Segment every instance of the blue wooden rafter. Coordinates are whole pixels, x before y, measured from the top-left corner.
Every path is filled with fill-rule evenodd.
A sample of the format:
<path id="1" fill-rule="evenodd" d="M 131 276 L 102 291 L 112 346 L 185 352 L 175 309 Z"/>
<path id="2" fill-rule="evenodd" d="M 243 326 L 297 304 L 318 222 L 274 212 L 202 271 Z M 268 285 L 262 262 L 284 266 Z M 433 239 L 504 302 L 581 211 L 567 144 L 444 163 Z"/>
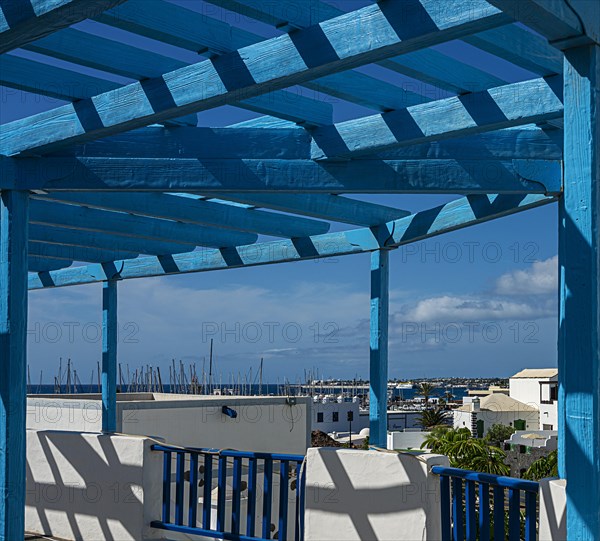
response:
<path id="1" fill-rule="evenodd" d="M 405 22 L 402 10 L 394 8 L 397 4 L 388 0 L 299 31 L 292 36 L 284 35 L 170 72 L 161 77 L 134 83 L 113 91 L 6 124 L 0 137 L 0 153 L 7 155 L 48 152 L 61 146 L 88 141 L 176 117 L 239 101 L 240 95 L 251 98 L 313 79 L 322 72 L 335 73 L 368 63 L 455 39 L 474 32 L 494 28 L 506 22 L 506 16 L 483 0 L 470 0 L 468 10 L 463 5 L 444 11 L 422 6 L 436 24 L 412 24 L 410 36 L 403 40 L 398 33 Z M 378 35 L 378 40 L 361 39 L 366 34 Z M 324 46 L 331 52 L 323 55 Z"/>
<path id="2" fill-rule="evenodd" d="M 118 276 L 122 279 L 180 274 L 281 263 L 370 252 L 385 247 L 389 249 L 533 208 L 554 202 L 557 198 L 540 195 L 476 195 L 455 200 L 445 205 L 405 217 L 374 229 L 366 228 L 297 239 L 276 241 L 229 249 L 215 250 L 206 249 L 186 254 L 163 257 L 146 257 L 116 263 L 122 269 Z M 73 268 L 41 275 L 30 275 L 29 288 L 34 289 L 100 282 L 107 280 L 107 271 L 104 265 Z"/>
<path id="3" fill-rule="evenodd" d="M 126 0 L 29 0 L 25 2 L 2 2 L 0 9 L 0 54 L 17 48 L 51 33 L 94 16 L 125 1 Z"/>

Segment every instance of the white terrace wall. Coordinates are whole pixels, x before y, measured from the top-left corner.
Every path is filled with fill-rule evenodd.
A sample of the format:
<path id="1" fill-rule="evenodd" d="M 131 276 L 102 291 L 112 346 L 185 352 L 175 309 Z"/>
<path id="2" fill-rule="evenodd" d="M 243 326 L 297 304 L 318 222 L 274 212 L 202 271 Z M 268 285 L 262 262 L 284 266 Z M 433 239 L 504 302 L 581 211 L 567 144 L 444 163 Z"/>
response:
<path id="1" fill-rule="evenodd" d="M 441 523 L 439 477 L 429 473 L 433 465 L 449 466 L 447 457 L 439 455 L 415 455 L 390 452 L 366 451 L 324 448 L 310 448 L 307 453 L 306 472 L 306 488 L 305 541 L 408 540 L 412 541 L 428 539 L 437 540 L 441 538 Z"/>
<path id="2" fill-rule="evenodd" d="M 252 397 L 200 396 L 148 393 L 118 395 L 117 410 L 117 433 L 158 437 L 173 445 L 242 450 L 260 452 L 304 454 L 310 443 L 311 421 L 311 400 L 307 397 L 297 397 L 294 404 L 288 404 L 286 397 Z M 58 395 L 41 397 L 31 396 L 27 398 L 27 428 L 42 430 L 66 430 L 84 432 L 101 432 L 101 403 L 98 395 Z M 234 419 L 222 413 L 222 406 L 228 406 L 237 412 L 238 416 Z"/>
<path id="3" fill-rule="evenodd" d="M 540 500 L 539 523 L 539 541 L 567 541 L 566 524 L 566 485 L 567 481 L 563 479 L 542 479 L 540 483 L 539 502 Z"/>
<path id="4" fill-rule="evenodd" d="M 67 540 L 90 540 L 111 539 L 117 541 L 135 541 L 165 538 L 163 532 L 149 528 L 150 521 L 160 517 L 162 497 L 162 454 L 151 451 L 150 446 L 157 441 L 142 437 L 27 430 L 27 472 L 26 531 L 42 535 L 50 535 Z"/>

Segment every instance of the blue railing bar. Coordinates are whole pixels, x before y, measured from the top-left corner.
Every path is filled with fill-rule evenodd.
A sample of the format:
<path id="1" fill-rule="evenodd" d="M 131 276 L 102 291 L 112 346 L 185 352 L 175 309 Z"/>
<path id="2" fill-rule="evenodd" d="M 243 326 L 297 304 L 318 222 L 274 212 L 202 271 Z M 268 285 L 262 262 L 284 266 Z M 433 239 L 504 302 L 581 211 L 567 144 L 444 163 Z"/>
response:
<path id="1" fill-rule="evenodd" d="M 199 463 L 197 454 L 191 454 L 190 459 L 190 473 L 189 502 L 188 525 L 192 527 L 197 527 L 198 494 L 198 473 Z"/>
<path id="2" fill-rule="evenodd" d="M 175 524 L 179 525 L 183 525 L 183 515 L 184 507 L 183 503 L 184 489 L 185 454 L 184 452 L 183 452 L 178 452 L 176 456 L 176 476 L 175 495 L 176 499 L 175 504 Z"/>
<path id="3" fill-rule="evenodd" d="M 457 477 L 452 477 L 452 505 L 453 527 L 454 541 L 463 541 L 464 535 L 462 505 L 462 479 Z"/>
<path id="4" fill-rule="evenodd" d="M 489 485 L 481 482 L 479 485 L 479 541 L 490 541 L 490 508 L 489 489 Z"/>
<path id="5" fill-rule="evenodd" d="M 216 529 L 222 533 L 225 529 L 225 515 L 226 493 L 227 486 L 226 482 L 227 478 L 227 458 L 219 455 L 218 468 L 218 479 L 217 514 Z"/>
<path id="6" fill-rule="evenodd" d="M 245 535 L 236 535 L 226 532 L 219 532 L 214 530 L 210 530 L 202 528 L 193 528 L 188 526 L 171 524 L 158 521 L 151 522 L 151 527 L 164 530 L 189 534 L 216 539 L 223 539 L 227 541 L 264 541 L 263 538 L 252 537 Z"/>
<path id="7" fill-rule="evenodd" d="M 183 451 L 191 453 L 198 453 L 203 454 L 208 453 L 231 458 L 253 458 L 265 460 L 268 459 L 279 461 L 288 461 L 295 462 L 304 460 L 304 455 L 290 454 L 274 454 L 258 452 L 253 452 L 230 450 L 223 450 L 211 448 L 200 448 L 188 447 L 170 446 L 162 444 L 154 444 L 151 449 L 155 451 L 172 452 L 179 452 Z"/>
<path id="8" fill-rule="evenodd" d="M 441 541 L 452 541 L 451 527 L 450 486 L 450 478 L 446 476 L 442 476 L 440 479 L 440 483 L 441 523 L 442 527 L 441 536 Z"/>
<path id="9" fill-rule="evenodd" d="M 204 454 L 204 475 L 203 496 L 202 519 L 203 528 L 209 530 L 211 523 L 212 495 L 212 480 L 213 456 L 209 454 Z"/>
<path id="10" fill-rule="evenodd" d="M 256 498 L 257 476 L 257 460 L 252 457 L 249 461 L 248 471 L 247 508 L 247 518 L 246 535 L 250 536 L 254 536 L 255 532 Z"/>
<path id="11" fill-rule="evenodd" d="M 504 489 L 497 485 L 494 489 L 493 499 L 494 505 L 493 515 L 494 517 L 494 539 L 499 540 L 504 539 Z"/>
<path id="12" fill-rule="evenodd" d="M 235 535 L 239 535 L 241 518 L 240 516 L 241 496 L 242 468 L 242 458 L 235 458 L 233 465 L 233 483 L 232 506 L 232 512 L 231 533 Z"/>
<path id="13" fill-rule="evenodd" d="M 288 497 L 289 475 L 289 461 L 280 461 L 280 485 L 279 508 L 279 533 L 278 537 L 279 541 L 287 541 L 288 514 Z"/>
<path id="14" fill-rule="evenodd" d="M 162 514 L 162 521 L 166 523 L 170 523 L 170 500 L 171 478 L 171 452 L 165 452 L 163 459 L 163 491 Z"/>
<path id="15" fill-rule="evenodd" d="M 448 467 L 434 466 L 431 471 L 436 474 L 443 476 L 456 477 L 466 480 L 489 484 L 493 486 L 497 486 L 530 492 L 538 493 L 539 489 L 539 483 L 532 481 L 509 477 L 495 475 Z"/>
<path id="16" fill-rule="evenodd" d="M 536 528 L 537 506 L 537 498 L 535 494 L 531 493 L 525 493 L 525 500 L 526 511 L 525 515 L 526 517 L 525 524 L 525 541 L 535 541 L 537 535 Z"/>
<path id="17" fill-rule="evenodd" d="M 270 458 L 264 460 L 264 471 L 263 506 L 262 529 L 262 535 L 263 539 L 271 539 L 271 521 L 272 499 L 272 480 L 273 462 Z"/>
<path id="18" fill-rule="evenodd" d="M 466 481 L 465 497 L 466 499 L 466 541 L 476 541 L 477 532 L 476 519 L 476 486 L 474 481 Z"/>
<path id="19" fill-rule="evenodd" d="M 508 541 L 520 541 L 520 491 L 515 489 L 509 489 L 509 514 Z"/>

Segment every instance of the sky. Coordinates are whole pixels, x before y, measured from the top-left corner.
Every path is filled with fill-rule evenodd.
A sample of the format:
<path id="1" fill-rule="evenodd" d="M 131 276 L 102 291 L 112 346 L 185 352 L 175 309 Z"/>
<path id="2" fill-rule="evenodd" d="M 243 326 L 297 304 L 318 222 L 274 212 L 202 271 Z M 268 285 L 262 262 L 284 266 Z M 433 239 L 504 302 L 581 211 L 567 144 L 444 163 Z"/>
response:
<path id="1" fill-rule="evenodd" d="M 369 351 L 369 254 L 321 260 L 199 274 L 119 282 L 119 360 L 124 370 L 146 365 L 167 367 L 172 359 L 195 362 L 200 371 L 213 340 L 216 373 L 226 381 L 230 374 L 255 374 L 263 357 L 265 380 L 303 379 L 307 370 L 322 377 L 341 378 L 368 377 Z M 390 256 L 390 329 L 389 372 L 390 378 L 508 376 L 525 367 L 556 367 L 557 311 L 557 207 L 551 205 L 396 249 Z M 59 358 L 72 360 L 82 382 L 89 382 L 100 358 L 101 285 L 30 292 L 28 332 L 28 354 L 32 382 L 51 381 L 58 371 Z M 526 71 L 455 41 L 438 49 L 511 82 L 533 77 Z M 1 87 L 1 121 L 6 122 L 61 105 L 60 101 Z M 197 54 L 87 21 L 78 28 L 193 62 L 198 60 Z M 364 195 L 362 199 L 416 212 L 442 204 L 458 196 L 434 196 Z M 265 37 L 278 34 L 269 27 L 192 0 L 172 1 Z M 199 114 L 199 126 L 223 126 L 258 116 L 232 107 L 223 107 Z M 336 121 L 372 114 L 371 110 L 330 97 Z M 367 66 L 359 70 L 401 86 L 416 83 L 377 66 Z M 18 50 L 17 54 L 71 69 L 74 65 Z M 126 84 L 126 79 L 79 67 L 82 73 L 95 74 Z M 358 7 L 368 2 L 347 2 L 346 6 Z M 421 92 L 433 91 L 421 84 Z"/>

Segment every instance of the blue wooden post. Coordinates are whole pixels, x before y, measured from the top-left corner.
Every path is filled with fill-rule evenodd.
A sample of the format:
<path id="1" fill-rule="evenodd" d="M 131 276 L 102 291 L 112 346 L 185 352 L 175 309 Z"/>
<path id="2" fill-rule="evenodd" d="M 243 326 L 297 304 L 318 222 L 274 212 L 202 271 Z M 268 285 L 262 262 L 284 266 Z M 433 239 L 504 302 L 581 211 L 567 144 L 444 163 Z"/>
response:
<path id="1" fill-rule="evenodd" d="M 389 250 L 377 250 L 371 254 L 371 290 L 370 313 L 370 403 L 369 417 L 370 421 L 370 436 L 369 440 L 371 445 L 385 448 L 387 444 L 387 391 L 388 369 L 388 326 L 389 292 Z"/>
<path id="2" fill-rule="evenodd" d="M 116 409 L 117 352 L 117 335 L 118 331 L 117 314 L 117 283 L 114 279 L 103 283 L 102 302 L 103 307 L 102 330 L 102 432 L 115 432 L 117 416 Z"/>
<path id="3" fill-rule="evenodd" d="M 559 254 L 561 279 L 560 298 L 559 363 L 559 475 L 567 479 L 567 530 L 571 539 L 588 540 L 597 539 L 600 530 L 600 369 L 598 334 L 600 330 L 600 309 L 598 296 L 599 202 L 600 160 L 600 95 L 599 90 L 600 68 L 600 46 L 590 44 L 565 51 L 565 121 L 564 196 L 559 207 Z"/>
<path id="4" fill-rule="evenodd" d="M 24 525 L 26 463 L 26 363 L 27 309 L 27 264 L 28 192 L 5 190 L 0 193 L 0 541 L 23 539 Z"/>

